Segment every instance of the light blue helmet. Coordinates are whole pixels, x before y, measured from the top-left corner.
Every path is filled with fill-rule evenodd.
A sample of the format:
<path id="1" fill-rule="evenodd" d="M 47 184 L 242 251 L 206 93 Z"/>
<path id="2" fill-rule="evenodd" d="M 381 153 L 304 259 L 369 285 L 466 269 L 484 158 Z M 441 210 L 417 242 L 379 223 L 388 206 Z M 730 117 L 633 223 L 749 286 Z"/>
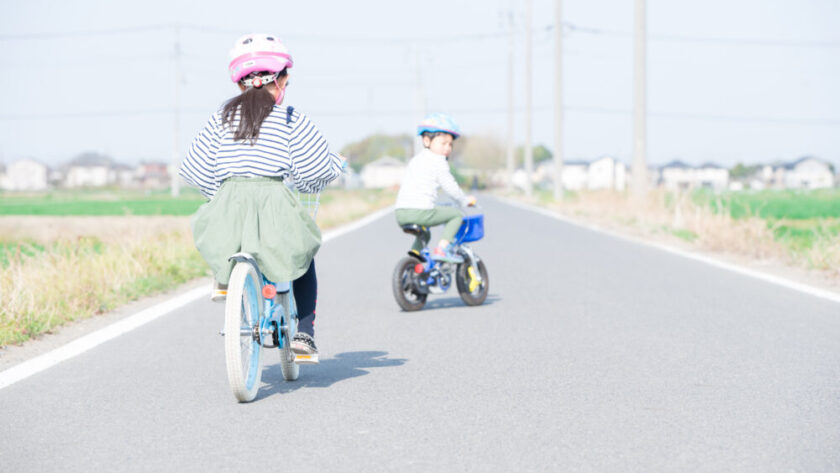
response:
<path id="1" fill-rule="evenodd" d="M 457 139 L 461 134 L 459 125 L 450 117 L 441 113 L 434 113 L 425 117 L 418 126 L 418 135 L 422 135 L 424 132 L 428 132 L 432 133 L 437 132 L 444 132 L 452 135 L 453 139 Z"/>

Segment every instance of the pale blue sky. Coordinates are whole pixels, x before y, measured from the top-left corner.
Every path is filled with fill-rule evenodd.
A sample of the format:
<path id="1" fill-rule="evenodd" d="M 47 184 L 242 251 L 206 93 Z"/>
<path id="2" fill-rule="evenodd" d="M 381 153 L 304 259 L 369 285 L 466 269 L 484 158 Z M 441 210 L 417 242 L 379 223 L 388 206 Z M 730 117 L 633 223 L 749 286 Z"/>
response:
<path id="1" fill-rule="evenodd" d="M 295 61 L 286 102 L 308 113 L 336 149 L 375 132 L 412 132 L 419 115 L 418 83 L 422 82 L 427 110 L 452 113 L 467 134 L 489 133 L 506 136 L 508 37 L 501 13 L 512 8 L 516 16 L 516 143 L 524 140 L 524 2 L 435 0 L 420 2 L 369 1 L 253 2 L 185 1 L 0 1 L 0 160 L 7 162 L 29 155 L 55 166 L 86 150 L 108 153 L 123 162 L 173 159 L 175 86 L 173 52 L 176 24 L 181 24 L 184 82 L 181 87 L 180 154 L 216 106 L 237 91 L 226 75 L 229 45 L 243 32 L 273 32 L 285 39 Z M 676 158 L 695 163 L 714 161 L 725 165 L 795 159 L 809 153 L 840 165 L 840 34 L 840 3 L 835 0 L 781 1 L 694 1 L 648 0 L 648 162 L 661 164 Z M 565 158 L 590 159 L 607 153 L 631 161 L 633 0 L 564 0 L 564 21 L 578 28 L 565 30 Z M 534 141 L 552 147 L 554 1 L 534 0 Z"/>

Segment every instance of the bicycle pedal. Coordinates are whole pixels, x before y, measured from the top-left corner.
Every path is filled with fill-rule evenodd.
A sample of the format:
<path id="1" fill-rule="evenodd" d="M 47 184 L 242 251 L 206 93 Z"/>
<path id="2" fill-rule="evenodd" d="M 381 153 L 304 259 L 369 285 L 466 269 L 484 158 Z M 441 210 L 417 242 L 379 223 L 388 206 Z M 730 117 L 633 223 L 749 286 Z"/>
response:
<path id="1" fill-rule="evenodd" d="M 299 365 L 304 364 L 319 364 L 319 354 L 295 354 L 295 363 Z"/>

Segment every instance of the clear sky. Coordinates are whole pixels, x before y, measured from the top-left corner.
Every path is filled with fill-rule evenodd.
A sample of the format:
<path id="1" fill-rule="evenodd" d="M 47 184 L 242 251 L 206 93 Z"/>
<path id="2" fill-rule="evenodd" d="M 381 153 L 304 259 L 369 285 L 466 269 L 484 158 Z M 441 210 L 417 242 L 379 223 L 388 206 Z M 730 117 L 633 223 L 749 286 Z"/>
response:
<path id="1" fill-rule="evenodd" d="M 283 37 L 295 60 L 286 102 L 309 114 L 336 149 L 376 132 L 411 133 L 424 110 L 452 113 L 467 134 L 506 135 L 508 44 L 514 37 L 515 141 L 522 145 L 525 134 L 525 1 L 497 0 L 357 1 L 197 2 L 150 0 L 139 2 L 80 0 L 27 2 L 0 0 L 0 160 L 7 162 L 31 156 L 56 166 L 85 151 L 108 153 L 120 161 L 172 160 L 175 153 L 182 155 L 211 112 L 237 91 L 225 73 L 232 41 L 246 32 L 271 32 Z M 723 164 L 787 161 L 809 154 L 840 164 L 840 2 L 833 0 L 705 0 L 648 0 L 648 162 L 657 164 L 676 159 L 698 164 L 709 160 Z M 564 46 L 565 158 L 590 159 L 609 153 L 629 163 L 632 155 L 633 0 L 564 0 Z M 553 148 L 554 0 L 534 0 L 533 31 L 533 142 Z M 180 37 L 182 82 L 176 84 L 175 37 Z M 514 13 L 512 34 L 506 12 Z M 182 112 L 176 128 L 176 102 Z"/>

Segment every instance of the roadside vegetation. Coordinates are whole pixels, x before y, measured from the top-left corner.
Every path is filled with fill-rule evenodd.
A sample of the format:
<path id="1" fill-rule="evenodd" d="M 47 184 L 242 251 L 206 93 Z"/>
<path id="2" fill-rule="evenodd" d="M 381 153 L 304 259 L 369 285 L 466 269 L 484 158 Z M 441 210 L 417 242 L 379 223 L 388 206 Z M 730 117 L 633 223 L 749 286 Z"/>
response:
<path id="1" fill-rule="evenodd" d="M 199 194 L 187 188 L 177 200 L 163 192 L 149 195 L 121 190 L 21 195 L 4 194 L 0 202 L 0 346 L 20 343 L 73 321 L 103 313 L 137 298 L 162 292 L 194 279 L 210 275 L 208 268 L 194 247 L 189 226 L 189 216 L 205 201 Z M 324 230 L 356 219 L 393 203 L 395 192 L 379 190 L 330 190 L 322 193 L 317 221 Z"/>
<path id="2" fill-rule="evenodd" d="M 679 193 L 653 189 L 643 202 L 634 203 L 626 193 L 602 191 L 568 192 L 561 203 L 553 202 L 551 192 L 537 192 L 533 202 L 574 218 L 615 230 L 690 246 L 699 249 L 749 258 L 753 260 L 775 260 L 785 264 L 820 272 L 834 280 L 840 280 L 840 190 L 737 192 L 719 194 L 703 191 Z"/>

